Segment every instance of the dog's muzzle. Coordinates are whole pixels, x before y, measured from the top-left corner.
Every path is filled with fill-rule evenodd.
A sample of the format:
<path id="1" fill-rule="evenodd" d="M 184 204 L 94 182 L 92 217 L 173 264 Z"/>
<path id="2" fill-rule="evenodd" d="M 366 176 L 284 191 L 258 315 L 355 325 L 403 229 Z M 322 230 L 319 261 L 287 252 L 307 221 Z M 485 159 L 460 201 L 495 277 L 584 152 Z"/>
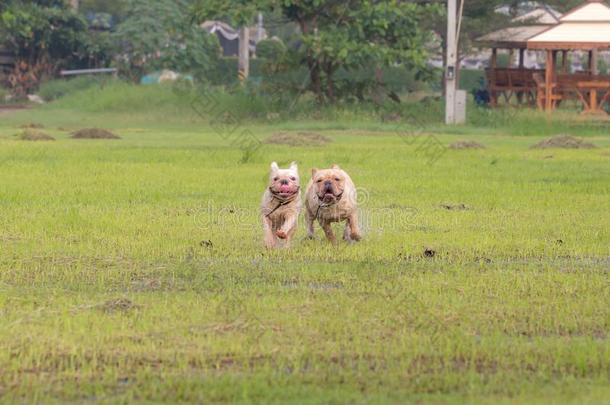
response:
<path id="1" fill-rule="evenodd" d="M 269 187 L 269 190 L 274 197 L 278 199 L 283 201 L 292 199 L 293 198 L 297 195 L 300 189 L 300 186 L 297 186 L 295 189 L 291 190 L 287 188 L 284 188 L 285 184 L 283 184 L 279 191 L 275 190 L 271 187 Z"/>

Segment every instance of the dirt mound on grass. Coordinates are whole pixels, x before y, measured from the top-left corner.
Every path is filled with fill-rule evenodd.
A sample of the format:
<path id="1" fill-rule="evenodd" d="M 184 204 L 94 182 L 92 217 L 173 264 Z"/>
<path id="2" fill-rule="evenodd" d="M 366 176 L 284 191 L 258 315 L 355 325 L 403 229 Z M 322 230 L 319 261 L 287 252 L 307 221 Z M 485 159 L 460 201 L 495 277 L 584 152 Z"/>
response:
<path id="1" fill-rule="evenodd" d="M 450 149 L 457 150 L 478 149 L 483 149 L 487 148 L 483 145 L 479 143 L 472 141 L 457 141 L 459 142 L 452 143 L 449 147 Z"/>
<path id="2" fill-rule="evenodd" d="M 597 147 L 596 145 L 568 135 L 559 135 L 544 140 L 536 144 L 531 146 L 531 149 L 547 149 L 551 148 L 572 149 L 592 149 Z"/>
<path id="3" fill-rule="evenodd" d="M 30 129 L 25 129 L 22 133 L 17 135 L 18 139 L 26 141 L 53 141 L 56 139 L 50 135 L 38 130 Z"/>
<path id="4" fill-rule="evenodd" d="M 309 132 L 301 132 L 293 133 L 279 132 L 281 133 L 276 133 L 265 139 L 264 143 L 269 144 L 287 145 L 295 147 L 302 146 L 321 146 L 333 142 L 329 138 L 317 133 Z"/>
<path id="5" fill-rule="evenodd" d="M 87 128 L 76 131 L 72 133 L 71 138 L 76 139 L 121 139 L 120 137 L 113 133 L 109 131 L 104 129 L 94 128 Z"/>

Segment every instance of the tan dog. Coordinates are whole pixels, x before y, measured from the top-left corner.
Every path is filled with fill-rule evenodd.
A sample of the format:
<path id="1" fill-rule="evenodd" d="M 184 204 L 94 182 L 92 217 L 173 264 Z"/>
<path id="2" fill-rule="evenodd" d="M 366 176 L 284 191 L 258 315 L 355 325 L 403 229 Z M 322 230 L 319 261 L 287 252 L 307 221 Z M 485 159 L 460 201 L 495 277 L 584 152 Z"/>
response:
<path id="1" fill-rule="evenodd" d="M 358 216 L 356 188 L 349 175 L 338 166 L 334 165 L 329 169 L 320 170 L 312 168 L 312 178 L 307 187 L 305 205 L 308 236 L 313 239 L 314 231 L 314 220 L 317 219 L 329 241 L 336 244 L 336 239 L 331 226 L 333 222 L 347 221 L 343 237 L 347 241 L 359 241 L 361 236 L 358 224 Z"/>
<path id="2" fill-rule="evenodd" d="M 297 228 L 297 223 L 301 206 L 300 183 L 297 164 L 293 161 L 289 169 L 280 169 L 275 161 L 271 165 L 268 187 L 265 192 L 262 199 L 261 211 L 264 233 L 264 240 L 266 248 L 274 248 L 281 244 L 280 240 L 285 240 L 284 246 L 288 247 Z"/>

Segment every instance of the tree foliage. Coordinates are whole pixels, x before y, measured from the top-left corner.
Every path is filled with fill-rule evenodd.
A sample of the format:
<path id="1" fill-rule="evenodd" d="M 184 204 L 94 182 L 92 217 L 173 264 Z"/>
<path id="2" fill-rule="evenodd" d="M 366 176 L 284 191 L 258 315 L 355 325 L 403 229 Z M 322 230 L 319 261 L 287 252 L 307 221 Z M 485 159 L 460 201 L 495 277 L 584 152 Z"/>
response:
<path id="1" fill-rule="evenodd" d="M 273 39 L 266 39 L 258 42 L 256 49 L 256 53 L 257 57 L 258 57 L 273 61 L 277 61 L 281 59 L 284 55 L 286 51 L 286 47 L 283 42 Z"/>
<path id="2" fill-rule="evenodd" d="M 332 102 L 336 100 L 336 84 L 334 80 L 335 74 L 339 69 L 354 70 L 367 66 L 387 66 L 395 64 L 401 64 L 422 72 L 426 71 L 426 54 L 425 47 L 428 37 L 428 32 L 421 29 L 420 20 L 430 13 L 438 12 L 439 8 L 435 5 L 424 5 L 396 0 L 377 1 L 357 0 L 338 1 L 334 0 L 264 0 L 255 1 L 235 0 L 231 1 L 219 0 L 201 0 L 195 5 L 194 14 L 199 21 L 211 18 L 223 18 L 234 23 L 247 24 L 252 22 L 256 12 L 263 10 L 272 10 L 278 12 L 289 22 L 295 23 L 300 31 L 299 62 L 306 65 L 309 73 L 309 89 L 313 91 L 320 102 Z"/>
<path id="3" fill-rule="evenodd" d="M 43 77 L 82 58 L 86 44 L 87 24 L 85 20 L 66 5 L 62 0 L 44 0 L 20 1 L 3 1 L 0 16 L 0 34 L 6 47 L 14 54 L 16 61 L 15 70 L 9 77 L 9 83 L 17 96 L 23 96 L 35 88 Z"/>
<path id="4" fill-rule="evenodd" d="M 116 20 L 120 21 L 124 19 L 128 3 L 124 0 L 80 0 L 79 11 L 85 14 L 94 13 L 106 13 L 113 16 L 112 17 Z"/>
<path id="5" fill-rule="evenodd" d="M 31 63 L 58 61 L 55 63 L 62 63 L 77 55 L 77 51 L 83 40 L 87 27 L 86 21 L 80 16 L 64 6 L 62 1 L 15 1 L 9 3 L 2 11 L 0 15 L 0 29 L 5 43 L 19 59 Z"/>
<path id="6" fill-rule="evenodd" d="M 127 9 L 125 18 L 118 27 L 114 36 L 120 47 L 118 60 L 135 79 L 139 78 L 141 74 L 164 68 L 197 74 L 203 79 L 206 72 L 213 68 L 216 60 L 220 53 L 220 47 L 215 36 L 209 35 L 194 23 L 188 11 L 188 2 L 180 0 L 159 0 L 152 2 L 148 0 L 130 0 Z"/>

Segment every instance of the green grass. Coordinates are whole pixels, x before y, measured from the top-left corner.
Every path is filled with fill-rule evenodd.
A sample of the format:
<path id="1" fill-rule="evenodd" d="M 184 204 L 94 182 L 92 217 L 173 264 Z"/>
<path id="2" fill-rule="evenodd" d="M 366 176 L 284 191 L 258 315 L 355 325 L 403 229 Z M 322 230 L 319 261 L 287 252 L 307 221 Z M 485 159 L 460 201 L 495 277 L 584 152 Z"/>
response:
<path id="1" fill-rule="evenodd" d="M 335 121 L 306 119 L 244 125 L 261 139 L 279 130 L 317 130 L 333 140 L 327 147 L 292 147 L 266 144 L 244 164 L 241 152 L 213 131 L 208 123 L 178 106 L 163 107 L 152 87 L 115 103 L 102 91 L 91 105 L 79 106 L 78 95 L 38 109 L 3 118 L 0 135 L 0 402 L 160 402 L 431 403 L 607 403 L 610 396 L 610 215 L 610 137 L 590 132 L 586 138 L 600 147 L 592 150 L 529 150 L 543 136 L 515 136 L 498 128 L 428 129 L 444 146 L 459 139 L 475 140 L 488 147 L 479 151 L 445 151 L 433 165 L 420 147 L 427 134 L 408 143 L 393 131 L 396 126 L 346 112 Z M 306 242 L 301 228 L 293 250 L 264 251 L 257 211 L 270 161 L 298 160 L 305 180 L 311 167 L 341 163 L 361 189 L 365 236 L 363 243 L 330 247 L 321 239 Z M 71 140 L 67 131 L 85 126 L 109 127 L 124 138 L 116 141 Z M 39 121 L 58 141 L 38 143 L 15 140 L 20 124 Z M 442 204 L 466 204 L 466 210 L 446 210 Z M 422 255 L 426 247 L 437 252 L 432 259 Z"/>

